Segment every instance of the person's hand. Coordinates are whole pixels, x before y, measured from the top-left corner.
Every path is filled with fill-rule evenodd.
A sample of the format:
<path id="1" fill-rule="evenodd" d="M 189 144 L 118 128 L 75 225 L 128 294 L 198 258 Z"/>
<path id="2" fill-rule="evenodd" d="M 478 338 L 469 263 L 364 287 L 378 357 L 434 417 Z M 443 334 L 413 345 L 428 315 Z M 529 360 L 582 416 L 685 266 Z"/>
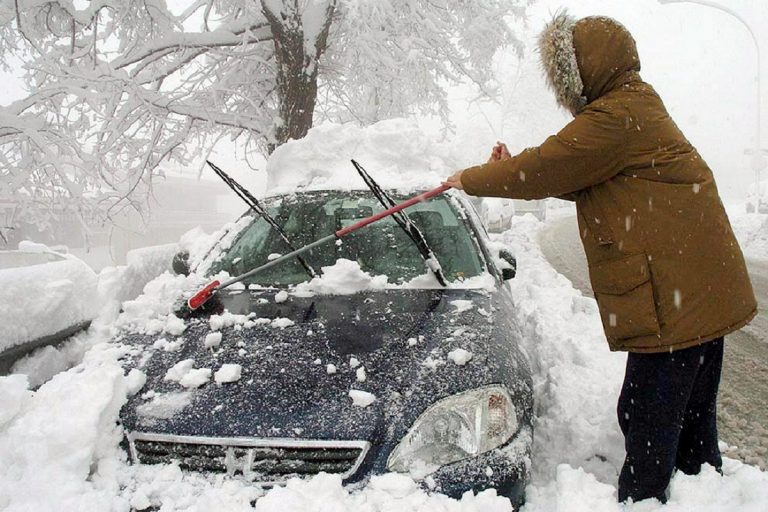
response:
<path id="1" fill-rule="evenodd" d="M 464 171 L 462 170 L 455 173 L 444 181 L 442 184 L 449 186 L 458 190 L 463 190 L 464 188 L 461 182 L 461 177 Z"/>
<path id="2" fill-rule="evenodd" d="M 512 157 L 507 147 L 504 143 L 497 141 L 496 145 L 493 147 L 491 155 L 488 160 L 488 163 L 491 163 L 503 160 L 511 159 Z"/>

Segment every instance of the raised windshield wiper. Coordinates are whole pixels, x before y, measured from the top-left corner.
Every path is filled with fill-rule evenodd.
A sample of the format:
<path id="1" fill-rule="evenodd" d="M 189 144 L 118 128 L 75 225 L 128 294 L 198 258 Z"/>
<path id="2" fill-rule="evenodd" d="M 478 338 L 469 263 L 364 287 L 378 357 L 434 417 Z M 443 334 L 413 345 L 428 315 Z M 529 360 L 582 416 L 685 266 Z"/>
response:
<path id="1" fill-rule="evenodd" d="M 414 243 L 419 253 L 424 260 L 427 266 L 442 286 L 447 286 L 447 282 L 444 275 L 442 268 L 437 258 L 423 234 L 408 216 L 404 210 L 392 215 L 392 216 L 400 227 L 404 230 L 407 235 Z M 388 209 L 396 204 L 392 198 L 380 187 L 360 164 L 352 159 L 352 163 L 369 188 L 385 209 Z"/>
<path id="2" fill-rule="evenodd" d="M 206 162 L 213 170 L 251 209 L 265 220 L 279 235 L 291 252 L 297 251 L 295 247 L 290 241 L 285 231 L 257 200 L 253 197 L 251 193 L 217 166 L 210 161 L 206 160 Z M 296 258 L 312 279 L 318 275 L 315 271 L 302 256 L 297 255 Z"/>

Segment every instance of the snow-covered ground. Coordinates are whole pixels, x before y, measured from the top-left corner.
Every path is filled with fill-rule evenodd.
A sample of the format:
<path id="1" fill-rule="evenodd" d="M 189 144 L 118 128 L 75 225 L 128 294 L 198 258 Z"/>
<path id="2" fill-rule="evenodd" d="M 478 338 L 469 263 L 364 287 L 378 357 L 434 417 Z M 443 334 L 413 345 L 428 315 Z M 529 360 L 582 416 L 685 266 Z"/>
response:
<path id="1" fill-rule="evenodd" d="M 426 494 L 409 477 L 392 474 L 373 478 L 364 488 L 345 489 L 337 476 L 321 475 L 307 481 L 293 480 L 287 486 L 266 491 L 239 481 L 184 474 L 175 466 L 131 467 L 119 446 L 120 430 L 115 425 L 119 408 L 125 400 L 128 384 L 118 361 L 123 349 L 109 342 L 103 330 L 89 333 L 97 344 L 88 351 L 82 363 L 57 375 L 34 392 L 27 389 L 27 378 L 18 374 L 0 380 L 0 510 L 124 510 L 158 506 L 164 511 L 187 510 L 251 510 L 254 499 L 257 512 L 330 510 L 347 511 L 508 511 L 510 504 L 490 491 L 456 501 L 443 496 Z M 514 250 L 518 258 L 518 275 L 511 283 L 516 305 L 514 313 L 524 333 L 524 342 L 535 372 L 536 422 L 533 480 L 527 491 L 526 512 L 575 511 L 607 512 L 623 510 L 615 501 L 615 479 L 623 457 L 622 439 L 615 420 L 615 402 L 621 381 L 625 356 L 607 351 L 594 301 L 581 295 L 543 259 L 535 238 L 541 224 L 530 216 L 515 218 L 512 229 L 498 236 L 497 241 Z M 673 479 L 669 504 L 643 503 L 627 507 L 626 511 L 764 511 L 768 502 L 768 475 L 753 467 L 726 459 L 723 477 L 708 467 L 697 477 L 678 475 Z"/>
<path id="2" fill-rule="evenodd" d="M 729 218 L 735 233 L 746 257 L 751 259 L 768 261 L 768 214 L 752 213 L 746 213 L 746 209 L 744 203 L 740 203 L 727 207 Z"/>
<path id="3" fill-rule="evenodd" d="M 183 473 L 176 465 L 131 466 L 119 444 L 122 432 L 116 423 L 121 405 L 142 386 L 142 374 L 125 375 L 119 361 L 127 349 L 111 339 L 120 327 L 167 334 L 166 349 L 173 349 L 174 337 L 185 328 L 171 313 L 172 299 L 203 284 L 201 276 L 174 276 L 166 271 L 148 283 L 147 277 L 161 272 L 175 246 L 136 254 L 132 266 L 102 270 L 97 287 L 102 312 L 89 330 L 58 352 L 33 356 L 17 367 L 18 374 L 0 378 L 0 511 L 123 511 L 156 508 L 164 512 L 205 510 L 274 512 L 339 511 L 507 512 L 512 505 L 492 490 L 454 500 L 438 494 L 427 494 L 409 476 L 392 474 L 373 477 L 365 486 L 343 487 L 338 476 L 320 475 L 308 480 L 290 480 L 286 486 L 267 490 L 240 480 Z M 768 509 L 768 473 L 726 458 L 723 477 L 709 467 L 696 477 L 676 475 L 671 483 L 669 504 L 649 502 L 625 506 L 616 503 L 616 477 L 623 458 L 623 442 L 615 417 L 615 405 L 623 374 L 625 356 L 607 351 L 595 302 L 578 291 L 543 258 L 536 237 L 543 225 L 531 216 L 515 217 L 510 230 L 493 238 L 517 255 L 518 276 L 509 282 L 515 305 L 513 312 L 534 372 L 536 426 L 532 476 L 524 512 L 586 511 L 593 512 L 736 512 L 760 512 Z M 388 147 L 421 155 L 410 160 L 402 156 L 403 168 L 415 173 L 421 166 L 438 176 L 454 164 L 437 145 L 425 152 L 424 145 L 412 143 L 418 131 L 400 122 L 362 131 L 346 127 L 325 126 L 291 159 L 279 149 L 274 158 L 296 163 L 316 161 L 311 149 L 333 139 L 336 150 L 326 153 L 324 169 L 346 160 L 349 140 L 365 141 L 366 147 L 353 151 L 375 162 L 389 160 Z M 198 261 L 214 239 L 196 230 L 179 243 Z M 211 319 L 212 326 L 259 320 L 225 314 Z M 217 251 L 231 243 L 241 222 L 226 226 Z M 237 378 L 238 368 L 229 368 L 223 373 L 203 377 L 223 382 Z M 289 173 L 273 184 L 277 189 L 294 187 Z M 335 177 L 318 173 L 314 186 L 327 186 Z M 423 186 L 425 175 L 400 183 L 406 187 Z M 396 167 L 381 170 L 386 179 L 396 178 Z M 134 299 L 134 290 L 143 287 L 144 293 Z M 310 292 L 323 293 L 321 282 Z M 75 367 L 64 369 L 73 361 L 82 359 Z M 456 353 L 456 359 L 465 360 L 469 355 Z M 371 276 L 360 281 L 371 287 Z M 117 315 L 121 301 L 125 312 Z"/>

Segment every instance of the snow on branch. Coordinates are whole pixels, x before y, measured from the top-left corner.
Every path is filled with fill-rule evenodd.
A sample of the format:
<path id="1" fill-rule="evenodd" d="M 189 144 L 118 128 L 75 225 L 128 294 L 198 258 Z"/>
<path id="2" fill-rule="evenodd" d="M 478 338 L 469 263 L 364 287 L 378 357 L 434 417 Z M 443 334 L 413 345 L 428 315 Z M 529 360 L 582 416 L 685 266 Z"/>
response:
<path id="1" fill-rule="evenodd" d="M 153 179 L 169 161 L 184 167 L 208 152 L 220 137 L 242 138 L 249 148 L 267 153 L 291 138 L 302 138 L 317 120 L 370 122 L 421 111 L 447 116 L 446 82 L 463 80 L 473 82 L 484 94 L 493 95 L 492 57 L 499 47 L 510 44 L 520 48 L 520 41 L 507 22 L 523 19 L 529 0 L 387 0 L 192 0 L 185 8 L 172 10 L 164 0 L 0 0 L 0 57 L 23 61 L 28 97 L 0 109 L 0 203 L 13 196 L 13 221 L 44 224 L 64 212 L 95 223 L 108 222 L 126 208 L 146 213 Z"/>

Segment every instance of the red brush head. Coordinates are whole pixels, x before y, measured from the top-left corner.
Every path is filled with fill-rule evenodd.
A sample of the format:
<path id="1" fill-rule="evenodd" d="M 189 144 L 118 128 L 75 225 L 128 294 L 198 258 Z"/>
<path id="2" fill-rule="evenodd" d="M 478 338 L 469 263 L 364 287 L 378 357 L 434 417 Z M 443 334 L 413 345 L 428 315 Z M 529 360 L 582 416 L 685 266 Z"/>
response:
<path id="1" fill-rule="evenodd" d="M 188 300 L 187 303 L 189 309 L 193 311 L 197 309 L 210 299 L 220 285 L 220 281 L 216 280 L 209 284 Z"/>

